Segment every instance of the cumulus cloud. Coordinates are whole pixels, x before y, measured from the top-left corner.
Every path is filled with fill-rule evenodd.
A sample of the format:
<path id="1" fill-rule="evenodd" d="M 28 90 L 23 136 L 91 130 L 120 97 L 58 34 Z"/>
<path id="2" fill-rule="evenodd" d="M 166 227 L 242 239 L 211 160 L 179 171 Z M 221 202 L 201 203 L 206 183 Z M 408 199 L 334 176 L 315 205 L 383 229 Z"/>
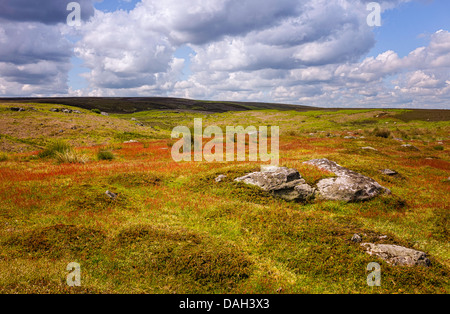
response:
<path id="1" fill-rule="evenodd" d="M 42 1 L 20 0 L 0 0 L 0 95 L 60 94 L 102 96 L 169 96 L 208 99 L 219 99 L 280 102 L 324 106 L 400 106 L 406 104 L 419 107 L 426 103 L 441 106 L 450 99 L 450 35 L 448 30 L 441 30 L 431 35 L 429 44 L 401 57 L 391 49 L 373 57 L 365 57 L 376 43 L 373 29 L 367 25 L 367 0 L 341 0 L 337 1 L 315 0 L 188 0 L 142 0 L 131 10 L 106 13 L 93 9 L 93 0 L 82 0 L 84 24 L 74 29 L 63 25 L 67 16 L 66 6 L 69 1 L 51 0 Z M 90 86 L 84 90 L 75 90 L 67 86 L 67 77 L 72 56 L 78 57 L 88 71 L 82 74 Z M 410 0 L 384 0 L 379 2 L 383 11 L 394 8 Z M 188 46 L 194 54 L 187 60 L 174 57 L 177 49 Z M 186 78 L 182 73 L 186 64 L 190 64 L 190 76 Z M 67 37 L 80 38 L 75 43 L 68 42 Z"/>
<path id="2" fill-rule="evenodd" d="M 76 55 L 84 61 L 84 66 L 92 70 L 85 76 L 93 87 L 106 88 L 126 89 L 155 84 L 159 74 L 168 72 L 174 59 L 173 54 L 175 49 L 164 35 L 154 31 L 139 27 L 141 21 L 132 14 L 122 11 L 104 13 L 97 11 L 96 16 L 82 27 L 83 37 L 77 44 L 75 51 Z"/>

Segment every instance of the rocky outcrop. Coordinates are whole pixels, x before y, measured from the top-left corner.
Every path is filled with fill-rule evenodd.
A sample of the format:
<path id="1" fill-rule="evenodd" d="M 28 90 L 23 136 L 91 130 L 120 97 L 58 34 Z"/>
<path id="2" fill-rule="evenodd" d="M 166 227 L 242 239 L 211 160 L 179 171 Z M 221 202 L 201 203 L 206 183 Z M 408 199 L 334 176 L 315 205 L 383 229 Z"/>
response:
<path id="1" fill-rule="evenodd" d="M 313 165 L 323 170 L 334 173 L 337 177 L 323 179 L 318 182 L 316 186 L 316 197 L 327 200 L 337 200 L 349 202 L 369 200 L 382 193 L 390 194 L 391 191 L 383 187 L 374 180 L 370 178 L 341 166 L 334 162 L 327 159 L 317 159 L 305 162 L 305 164 Z"/>
<path id="2" fill-rule="evenodd" d="M 275 196 L 290 201 L 305 201 L 314 198 L 329 200 L 336 200 L 350 202 L 368 200 L 382 193 L 390 193 L 390 191 L 382 186 L 372 179 L 343 167 L 334 162 L 327 159 L 316 159 L 304 163 L 313 165 L 321 169 L 334 173 L 337 177 L 323 179 L 318 182 L 315 187 L 308 185 L 297 170 L 284 167 L 262 167 L 261 172 L 254 172 L 238 178 L 234 181 L 242 182 L 260 187 L 262 189 L 269 192 Z"/>
<path id="3" fill-rule="evenodd" d="M 390 264 L 397 266 L 430 266 L 431 264 L 430 260 L 427 258 L 427 254 L 421 251 L 411 249 L 396 245 L 388 244 L 361 243 L 360 245 L 365 249 L 368 254 L 380 257 Z"/>

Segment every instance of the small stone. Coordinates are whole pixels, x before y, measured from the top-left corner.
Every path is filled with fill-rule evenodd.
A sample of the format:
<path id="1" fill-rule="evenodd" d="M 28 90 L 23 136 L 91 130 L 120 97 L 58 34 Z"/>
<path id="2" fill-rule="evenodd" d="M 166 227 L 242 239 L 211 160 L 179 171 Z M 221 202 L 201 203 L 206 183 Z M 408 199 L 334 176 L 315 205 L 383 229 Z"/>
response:
<path id="1" fill-rule="evenodd" d="M 360 243 L 362 241 L 362 237 L 360 235 L 356 234 L 354 234 L 351 239 L 351 241 L 355 242 L 356 243 Z"/>
<path id="2" fill-rule="evenodd" d="M 411 150 L 415 150 L 418 151 L 420 150 L 416 147 L 410 144 L 405 144 L 401 145 L 401 147 L 406 148 Z"/>
<path id="3" fill-rule="evenodd" d="M 398 172 L 388 169 L 383 169 L 379 171 L 384 174 L 389 176 L 393 176 L 398 174 Z"/>
<path id="4" fill-rule="evenodd" d="M 360 149 L 367 150 L 377 151 L 378 150 L 372 147 L 368 146 L 367 147 L 363 147 Z"/>
<path id="5" fill-rule="evenodd" d="M 117 194 L 114 193 L 109 191 L 105 191 L 107 192 L 105 194 L 112 199 L 116 200 L 115 199 L 117 198 Z"/>
<path id="6" fill-rule="evenodd" d="M 220 175 L 214 180 L 217 182 L 221 182 L 228 176 L 224 175 Z"/>

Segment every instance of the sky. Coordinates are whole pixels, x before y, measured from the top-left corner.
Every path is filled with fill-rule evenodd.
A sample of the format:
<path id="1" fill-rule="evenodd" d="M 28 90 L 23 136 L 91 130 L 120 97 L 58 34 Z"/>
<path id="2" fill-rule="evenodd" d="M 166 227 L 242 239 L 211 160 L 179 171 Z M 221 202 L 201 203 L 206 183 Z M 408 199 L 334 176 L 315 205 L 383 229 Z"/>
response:
<path id="1" fill-rule="evenodd" d="M 59 97 L 63 96 L 134 97 L 150 97 L 157 96 L 212 100 L 271 102 L 327 107 L 344 107 L 450 109 L 450 0 L 440 0 L 170 0 L 0 0 L 0 97 Z M 70 2 L 79 3 L 80 24 L 68 23 L 68 16 L 75 11 L 66 9 Z M 378 14 L 381 20 L 380 26 L 370 23 Z M 379 5 L 379 14 L 368 4 L 372 2 Z"/>

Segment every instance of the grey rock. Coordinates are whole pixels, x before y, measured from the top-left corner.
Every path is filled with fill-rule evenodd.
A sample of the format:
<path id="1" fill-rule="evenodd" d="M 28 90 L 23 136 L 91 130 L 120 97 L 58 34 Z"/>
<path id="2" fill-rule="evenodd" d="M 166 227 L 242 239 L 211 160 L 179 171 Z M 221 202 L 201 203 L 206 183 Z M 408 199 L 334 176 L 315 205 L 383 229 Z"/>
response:
<path id="1" fill-rule="evenodd" d="M 101 112 L 101 115 L 105 116 L 109 116 L 109 114 L 105 112 Z"/>
<path id="2" fill-rule="evenodd" d="M 214 180 L 217 182 L 221 182 L 228 176 L 224 175 L 220 175 Z"/>
<path id="3" fill-rule="evenodd" d="M 367 150 L 377 151 L 378 150 L 372 147 L 368 146 L 367 147 L 363 147 L 360 149 Z"/>
<path id="4" fill-rule="evenodd" d="M 399 173 L 393 170 L 387 169 L 383 169 L 379 171 L 384 174 L 389 176 L 393 176 L 398 174 Z"/>
<path id="5" fill-rule="evenodd" d="M 57 108 L 53 108 L 49 110 L 52 112 L 58 112 L 61 110 Z"/>
<path id="6" fill-rule="evenodd" d="M 257 186 L 277 197 L 290 201 L 302 201 L 309 200 L 314 194 L 315 190 L 310 186 L 306 182 L 301 176 L 297 170 L 284 167 L 268 166 L 270 167 L 262 167 L 260 172 L 254 172 L 242 177 L 235 179 L 235 181 Z"/>
<path id="7" fill-rule="evenodd" d="M 19 107 L 11 107 L 10 110 L 12 111 L 21 112 L 26 110 L 25 108 Z"/>
<path id="8" fill-rule="evenodd" d="M 118 195 L 112 192 L 108 191 L 107 190 L 105 194 L 110 198 L 114 200 L 118 198 L 117 197 Z"/>
<path id="9" fill-rule="evenodd" d="M 405 144 L 401 145 L 401 147 L 407 149 L 412 150 L 419 151 L 419 147 L 418 149 L 417 147 L 410 144 Z"/>
<path id="10" fill-rule="evenodd" d="M 360 245 L 365 249 L 368 254 L 380 257 L 381 258 L 390 264 L 397 266 L 429 266 L 432 264 L 428 258 L 426 253 L 396 245 L 388 244 L 361 243 Z"/>
<path id="11" fill-rule="evenodd" d="M 374 180 L 361 174 L 357 173 L 339 165 L 336 163 L 327 159 L 317 159 L 305 162 L 305 164 L 310 164 L 327 171 L 334 173 L 338 177 L 332 178 L 321 179 L 317 184 L 316 197 L 327 200 L 337 200 L 349 202 L 368 200 L 384 192 L 388 194 L 392 192 L 388 189 L 383 187 Z"/>
<path id="12" fill-rule="evenodd" d="M 72 110 L 64 108 L 64 109 L 61 110 L 61 112 L 68 114 L 72 113 Z"/>
<path id="13" fill-rule="evenodd" d="M 356 243 L 360 243 L 362 241 L 362 237 L 360 235 L 356 234 L 354 234 L 351 239 L 351 241 L 355 242 Z"/>

